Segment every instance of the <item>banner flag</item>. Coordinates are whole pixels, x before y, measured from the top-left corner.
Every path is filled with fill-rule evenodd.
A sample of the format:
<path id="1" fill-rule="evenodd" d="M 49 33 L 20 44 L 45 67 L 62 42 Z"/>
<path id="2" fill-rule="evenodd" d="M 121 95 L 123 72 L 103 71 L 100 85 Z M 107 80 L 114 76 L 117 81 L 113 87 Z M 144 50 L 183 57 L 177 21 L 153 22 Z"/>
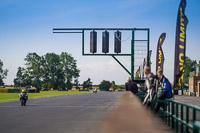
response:
<path id="1" fill-rule="evenodd" d="M 156 64 L 156 72 L 160 69 L 164 70 L 163 69 L 164 61 L 164 59 L 165 61 L 164 56 L 162 48 L 162 45 L 166 37 L 166 33 L 162 33 L 160 36 L 159 40 L 158 41 L 157 49 Z"/>
<path id="2" fill-rule="evenodd" d="M 186 44 L 186 30 L 188 22 L 188 20 L 185 14 L 186 2 L 186 0 L 181 0 L 178 11 L 177 21 L 176 28 L 176 33 L 175 48 L 175 52 L 174 69 L 174 87 L 178 87 L 177 88 L 181 87 L 185 66 L 185 62 Z"/>

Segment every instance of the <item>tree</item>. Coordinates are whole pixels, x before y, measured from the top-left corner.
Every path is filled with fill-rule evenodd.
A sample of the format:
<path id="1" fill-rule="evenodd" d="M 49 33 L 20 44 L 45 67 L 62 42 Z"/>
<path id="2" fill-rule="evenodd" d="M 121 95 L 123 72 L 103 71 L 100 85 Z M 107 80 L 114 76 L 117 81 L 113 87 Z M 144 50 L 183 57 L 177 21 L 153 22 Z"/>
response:
<path id="1" fill-rule="evenodd" d="M 41 90 L 42 86 L 42 73 L 43 75 L 42 71 L 43 73 L 42 68 L 43 64 L 42 59 L 40 56 L 35 53 L 28 53 L 28 54 L 25 59 L 26 63 L 25 63 L 27 71 L 27 76 L 31 78 L 31 85 L 37 88 L 36 89 L 37 92 Z"/>
<path id="2" fill-rule="evenodd" d="M 29 84 L 37 88 L 37 91 L 40 91 L 43 87 L 46 91 L 52 88 L 56 90 L 60 89 L 65 90 L 66 88 L 71 89 L 72 87 L 72 80 L 78 78 L 79 76 L 80 71 L 77 67 L 76 60 L 69 54 L 65 52 L 64 52 L 60 55 L 53 53 L 48 53 L 43 56 L 40 56 L 35 53 L 28 53 L 28 54 L 25 59 L 25 63 L 26 67 L 24 68 L 25 70 L 23 73 L 19 71 L 18 72 L 17 77 L 15 81 L 17 84 L 17 80 L 21 79 L 20 80 L 24 79 L 24 84 Z"/>
<path id="3" fill-rule="evenodd" d="M 100 83 L 99 88 L 102 92 L 103 91 L 109 91 L 109 90 L 112 85 L 109 81 L 104 80 Z"/>
<path id="4" fill-rule="evenodd" d="M 185 62 L 185 70 L 184 70 L 183 83 L 182 81 L 183 85 L 188 84 L 189 80 L 188 78 L 189 78 L 190 71 L 191 72 L 192 72 L 196 70 L 196 64 L 197 64 L 196 60 L 192 60 L 188 57 L 186 57 Z"/>
<path id="5" fill-rule="evenodd" d="M 64 74 L 62 68 L 60 66 L 60 60 L 59 55 L 58 55 L 54 53 L 48 53 L 42 58 L 44 59 L 43 62 L 43 67 L 42 71 L 43 73 L 43 77 L 44 83 L 51 81 L 50 82 L 50 87 L 56 90 L 58 90 L 59 86 L 59 85 L 63 83 L 65 79 L 64 78 Z"/>
<path id="6" fill-rule="evenodd" d="M 68 90 L 71 90 L 72 88 L 72 84 L 70 80 L 67 80 L 66 86 Z"/>
<path id="7" fill-rule="evenodd" d="M 76 87 L 77 90 L 81 88 L 77 87 L 79 86 L 79 82 L 77 77 L 74 81 L 74 83 Z"/>
<path id="8" fill-rule="evenodd" d="M 112 84 L 111 87 L 114 91 L 117 89 L 117 84 L 116 86 L 115 81 L 112 81 L 111 84 Z"/>
<path id="9" fill-rule="evenodd" d="M 14 85 L 17 86 L 24 87 L 25 85 L 25 77 L 24 73 L 25 69 L 21 67 L 19 67 L 17 72 L 16 77 L 14 80 Z"/>
<path id="10" fill-rule="evenodd" d="M 83 82 L 83 89 L 87 89 L 85 88 L 89 89 L 92 89 L 92 83 L 90 78 L 87 79 L 87 80 Z"/>
<path id="11" fill-rule="evenodd" d="M 3 79 L 5 79 L 7 75 L 8 71 L 6 68 L 4 71 L 3 67 L 3 63 L 0 59 L 0 86 L 3 86 L 4 84 Z"/>
<path id="12" fill-rule="evenodd" d="M 69 54 L 65 52 L 64 52 L 60 54 L 62 55 L 58 55 L 54 53 L 48 53 L 42 58 L 44 59 L 43 64 L 43 79 L 44 83 L 49 82 L 50 80 L 50 84 L 51 88 L 56 89 L 62 88 L 62 90 L 65 90 L 66 86 L 69 89 L 71 89 L 72 83 L 73 78 L 78 78 L 80 70 L 78 68 L 77 70 L 76 60 Z"/>
<path id="13" fill-rule="evenodd" d="M 64 75 L 67 80 L 69 79 L 71 82 L 73 78 L 78 78 L 79 76 L 80 71 L 81 70 L 77 69 L 77 64 L 75 59 L 69 54 L 65 52 L 62 52 L 60 56 L 60 66 L 62 69 L 64 73 Z"/>
<path id="14" fill-rule="evenodd" d="M 125 90 L 125 85 L 118 85 L 118 88 L 121 90 Z"/>

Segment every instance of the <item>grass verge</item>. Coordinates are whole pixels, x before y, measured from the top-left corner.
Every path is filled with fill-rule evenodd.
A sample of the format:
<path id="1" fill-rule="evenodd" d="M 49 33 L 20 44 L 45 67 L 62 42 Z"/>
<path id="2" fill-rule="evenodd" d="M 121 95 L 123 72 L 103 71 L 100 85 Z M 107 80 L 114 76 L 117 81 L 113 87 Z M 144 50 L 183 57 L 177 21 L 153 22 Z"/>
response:
<path id="1" fill-rule="evenodd" d="M 42 91 L 39 93 L 29 93 L 28 96 L 29 94 L 29 99 L 38 98 L 44 97 L 55 96 L 65 95 L 74 94 L 88 93 L 91 91 L 75 91 L 69 90 L 71 91 Z M 13 101 L 19 100 L 19 93 L 0 93 L 0 102 Z"/>

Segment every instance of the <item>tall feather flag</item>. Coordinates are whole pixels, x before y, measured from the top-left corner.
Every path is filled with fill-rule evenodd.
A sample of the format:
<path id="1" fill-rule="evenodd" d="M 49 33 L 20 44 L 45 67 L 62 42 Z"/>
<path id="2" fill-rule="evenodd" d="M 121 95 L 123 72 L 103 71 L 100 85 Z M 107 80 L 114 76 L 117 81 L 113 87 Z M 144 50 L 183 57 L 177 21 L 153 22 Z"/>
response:
<path id="1" fill-rule="evenodd" d="M 149 53 L 149 61 L 151 61 L 152 50 L 150 50 Z"/>
<path id="2" fill-rule="evenodd" d="M 181 87 L 182 83 L 183 77 L 185 66 L 185 62 L 186 44 L 186 30 L 188 22 L 188 20 L 185 14 L 186 2 L 186 0 L 181 0 L 178 11 L 177 21 L 176 28 L 176 33 L 175 48 L 175 52 L 174 69 L 174 87 L 179 88 Z"/>
<path id="3" fill-rule="evenodd" d="M 139 79 L 140 77 L 140 65 L 138 69 L 136 72 L 136 78 Z"/>
<path id="4" fill-rule="evenodd" d="M 164 54 L 162 49 L 162 45 L 166 37 L 166 33 L 162 33 L 159 38 L 157 48 L 156 64 L 156 72 L 160 69 L 164 70 L 163 69 L 164 62 L 165 58 L 164 60 Z"/>
<path id="5" fill-rule="evenodd" d="M 146 65 L 146 58 L 144 58 L 143 63 L 143 68 L 142 68 L 144 72 L 144 69 Z M 144 79 L 144 73 L 143 71 L 142 74 L 142 79 Z"/>

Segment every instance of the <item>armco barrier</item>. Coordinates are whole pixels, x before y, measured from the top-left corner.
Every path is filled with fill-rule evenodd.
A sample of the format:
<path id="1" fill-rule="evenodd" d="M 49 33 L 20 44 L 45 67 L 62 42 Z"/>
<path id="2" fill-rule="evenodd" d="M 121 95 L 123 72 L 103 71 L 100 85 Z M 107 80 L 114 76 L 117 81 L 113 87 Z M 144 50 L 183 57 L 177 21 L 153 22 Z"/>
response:
<path id="1" fill-rule="evenodd" d="M 162 120 L 174 129 L 175 129 L 177 133 L 179 132 L 183 133 L 184 132 L 188 133 L 191 132 L 196 133 L 200 133 L 200 122 L 197 122 L 197 117 L 197 113 L 200 114 L 200 108 L 196 106 L 188 104 L 185 104 L 174 100 L 170 100 L 166 99 L 168 100 L 157 100 L 153 101 L 151 108 L 153 110 L 156 102 L 160 102 L 164 103 L 165 107 L 164 108 L 160 108 L 158 115 Z M 141 91 L 139 97 L 142 101 L 144 98 L 144 94 L 141 94 Z"/>
<path id="2" fill-rule="evenodd" d="M 20 89 L 8 89 L 8 93 L 20 93 Z"/>
<path id="3" fill-rule="evenodd" d="M 35 90 L 28 90 L 28 93 L 40 93 Z"/>

